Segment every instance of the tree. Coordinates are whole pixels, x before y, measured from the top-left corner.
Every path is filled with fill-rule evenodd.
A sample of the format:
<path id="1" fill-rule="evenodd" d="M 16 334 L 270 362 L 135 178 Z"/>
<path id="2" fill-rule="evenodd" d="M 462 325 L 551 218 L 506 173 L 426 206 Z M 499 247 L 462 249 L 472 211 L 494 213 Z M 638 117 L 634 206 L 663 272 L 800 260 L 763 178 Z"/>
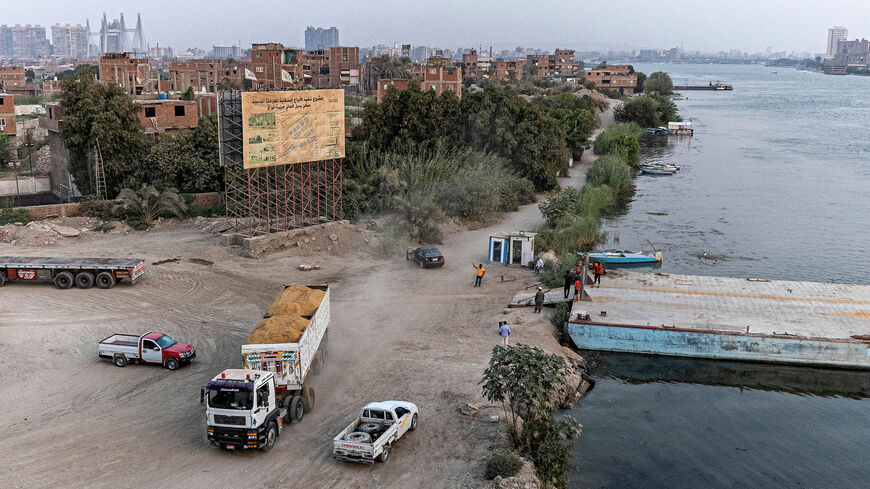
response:
<path id="1" fill-rule="evenodd" d="M 501 403 L 506 415 L 510 415 L 513 425 L 517 426 L 517 419 L 522 418 L 525 422 L 546 417 L 559 406 L 559 394 L 564 387 L 569 371 L 566 361 L 560 356 L 547 353 L 537 347 L 521 344 L 507 347 L 497 346 L 493 348 L 490 361 L 481 381 L 484 397 L 490 401 Z"/>
<path id="2" fill-rule="evenodd" d="M 570 92 L 562 92 L 552 96 L 540 96 L 535 99 L 535 103 L 545 109 L 549 115 L 558 121 L 565 132 L 567 146 L 573 158 L 577 159 L 581 157 L 589 138 L 594 130 L 595 123 L 593 102 L 589 96 L 579 97 Z"/>
<path id="3" fill-rule="evenodd" d="M 85 195 L 94 193 L 94 173 L 92 159 L 97 141 L 101 151 L 108 194 L 116 194 L 126 179 L 134 174 L 148 148 L 148 143 L 142 131 L 137 113 L 142 108 L 136 104 L 116 85 L 105 85 L 95 82 L 91 70 L 82 70 L 77 78 L 68 77 L 61 82 L 61 103 L 64 113 L 63 141 L 69 152 L 69 169 L 79 190 Z"/>
<path id="4" fill-rule="evenodd" d="M 668 96 L 673 94 L 674 88 L 673 82 L 668 74 L 664 72 L 654 72 L 648 77 L 644 83 L 644 93 L 658 92 L 661 95 Z"/>
<path id="5" fill-rule="evenodd" d="M 0 164 L 4 165 L 9 164 L 12 160 L 11 144 L 9 136 L 4 134 L 0 134 Z"/>
<path id="6" fill-rule="evenodd" d="M 677 111 L 676 105 L 666 98 L 661 95 L 657 92 L 654 92 L 636 97 L 626 102 L 614 111 L 614 119 L 618 122 L 633 122 L 642 127 L 656 127 L 665 125 L 671 121 L 677 121 L 681 120 Z"/>
<path id="7" fill-rule="evenodd" d="M 181 95 L 180 99 L 184 101 L 193 101 L 195 97 L 195 93 L 193 87 L 188 87 L 186 91 Z"/>
<path id="8" fill-rule="evenodd" d="M 634 93 L 642 93 L 647 76 L 642 72 L 637 72 L 637 82 L 636 86 L 634 90 Z"/>
<path id="9" fill-rule="evenodd" d="M 35 71 L 32 69 L 27 69 L 25 72 L 26 82 L 30 83 L 34 82 L 34 81 L 36 77 Z"/>
<path id="10" fill-rule="evenodd" d="M 145 185 L 137 191 L 127 188 L 122 189 L 116 198 L 119 202 L 116 207 L 116 212 L 124 214 L 129 224 L 136 229 L 143 229 L 151 226 L 158 217 L 182 217 L 186 214 L 187 208 L 183 198 L 179 195 L 175 189 L 168 189 L 161 192 L 152 185 Z"/>
<path id="11" fill-rule="evenodd" d="M 176 188 L 183 192 L 197 192 L 220 191 L 223 185 L 223 174 L 219 165 L 217 122 L 215 115 L 209 115 L 201 118 L 196 128 L 181 133 L 177 135 L 164 137 L 152 147 L 139 174 L 141 180 L 162 188 Z"/>

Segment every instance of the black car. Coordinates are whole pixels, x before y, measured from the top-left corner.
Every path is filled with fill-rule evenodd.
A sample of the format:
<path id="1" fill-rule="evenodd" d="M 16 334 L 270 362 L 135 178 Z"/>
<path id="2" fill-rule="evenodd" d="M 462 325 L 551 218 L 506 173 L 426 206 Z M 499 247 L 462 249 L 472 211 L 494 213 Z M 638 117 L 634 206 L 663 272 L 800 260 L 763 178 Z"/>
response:
<path id="1" fill-rule="evenodd" d="M 421 268 L 430 267 L 436 267 L 443 266 L 445 262 L 443 255 L 435 246 L 424 246 L 413 250 L 408 250 L 406 254 L 406 259 L 416 262 Z"/>

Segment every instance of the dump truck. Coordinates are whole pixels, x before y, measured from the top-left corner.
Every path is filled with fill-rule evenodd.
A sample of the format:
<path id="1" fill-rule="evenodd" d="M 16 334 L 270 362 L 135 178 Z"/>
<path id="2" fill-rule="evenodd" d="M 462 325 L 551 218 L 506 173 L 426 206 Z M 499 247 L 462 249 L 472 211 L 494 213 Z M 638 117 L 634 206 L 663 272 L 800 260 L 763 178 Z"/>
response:
<path id="1" fill-rule="evenodd" d="M 213 445 L 228 449 L 253 449 L 270 450 L 287 423 L 299 423 L 306 413 L 314 408 L 315 394 L 309 383 L 309 372 L 318 373 L 325 363 L 327 354 L 326 341 L 330 318 L 330 290 L 328 285 L 303 286 L 294 285 L 285 287 L 241 348 L 243 368 L 225 370 L 214 377 L 201 391 L 200 401 L 206 406 L 207 428 L 207 439 Z"/>
<path id="2" fill-rule="evenodd" d="M 144 273 L 144 259 L 78 258 L 32 257 L 0 256 L 0 287 L 8 281 L 51 282 L 59 289 L 70 289 L 73 285 L 82 289 L 88 289 L 95 285 L 99 288 L 106 289 L 113 287 L 118 281 L 126 279 L 133 285 Z"/>
<path id="3" fill-rule="evenodd" d="M 416 405 L 410 402 L 393 400 L 369 403 L 360 410 L 359 416 L 337 435 L 333 439 L 333 457 L 338 460 L 360 463 L 372 463 L 376 460 L 386 462 L 389 458 L 393 443 L 409 431 L 415 431 L 418 421 L 418 409 Z"/>

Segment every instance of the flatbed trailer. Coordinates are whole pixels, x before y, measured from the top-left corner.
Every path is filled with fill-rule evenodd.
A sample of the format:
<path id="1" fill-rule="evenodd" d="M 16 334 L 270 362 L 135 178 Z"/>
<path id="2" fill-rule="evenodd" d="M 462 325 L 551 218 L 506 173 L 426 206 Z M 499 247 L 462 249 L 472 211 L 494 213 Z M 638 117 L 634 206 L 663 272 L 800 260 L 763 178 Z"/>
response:
<path id="1" fill-rule="evenodd" d="M 84 258 L 30 257 L 0 256 L 0 287 L 8 281 L 53 282 L 59 289 L 67 289 L 73 286 L 86 289 L 95 285 L 99 288 L 108 289 L 121 280 L 128 280 L 132 285 L 144 274 L 144 259 Z"/>

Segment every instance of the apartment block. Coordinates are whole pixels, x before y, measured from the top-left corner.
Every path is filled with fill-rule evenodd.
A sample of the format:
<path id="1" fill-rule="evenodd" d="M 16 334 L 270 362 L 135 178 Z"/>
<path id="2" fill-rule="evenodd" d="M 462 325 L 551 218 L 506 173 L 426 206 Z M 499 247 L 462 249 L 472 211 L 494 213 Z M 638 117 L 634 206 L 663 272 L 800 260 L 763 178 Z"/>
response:
<path id="1" fill-rule="evenodd" d="M 25 90 L 26 80 L 25 70 L 23 66 L 0 66 L 0 91 L 16 94 L 21 91 Z"/>
<path id="2" fill-rule="evenodd" d="M 63 58 L 76 59 L 88 57 L 89 33 L 87 26 L 64 24 L 56 24 L 51 27 L 52 39 L 52 43 L 54 47 L 53 55 Z"/>
<path id="3" fill-rule="evenodd" d="M 523 78 L 524 68 L 526 61 L 525 59 L 518 59 L 514 60 L 502 60 L 493 62 L 494 71 L 493 74 L 493 78 L 499 80 L 504 80 L 511 79 L 520 80 Z"/>
<path id="4" fill-rule="evenodd" d="M 169 100 L 133 100 L 142 106 L 142 110 L 138 111 L 139 120 L 145 134 L 156 140 L 163 134 L 183 129 L 191 129 L 197 126 L 199 119 L 199 104 L 195 101 Z"/>
<path id="5" fill-rule="evenodd" d="M 45 27 L 38 25 L 23 25 L 17 24 L 13 26 L 0 25 L 0 56 L 4 56 L 19 59 L 33 59 L 50 55 L 50 43 L 46 36 L 46 31 Z"/>
<path id="6" fill-rule="evenodd" d="M 251 59 L 252 71 L 257 81 L 252 81 L 254 89 L 270 89 L 274 88 L 289 89 L 301 89 L 303 80 L 301 51 L 292 49 L 285 49 L 283 45 L 279 43 L 252 44 Z"/>
<path id="7" fill-rule="evenodd" d="M 414 79 L 380 79 L 377 83 L 376 94 L 378 103 L 382 102 L 390 85 L 399 91 L 406 90 L 410 82 L 415 81 L 419 83 L 421 90 L 425 91 L 433 89 L 438 96 L 445 92 L 451 92 L 461 99 L 462 91 L 462 76 L 461 71 L 458 67 L 452 66 L 428 66 L 418 65 L 418 69 L 415 69 Z"/>
<path id="8" fill-rule="evenodd" d="M 16 136 L 16 123 L 14 97 L 12 94 L 0 93 L 0 134 L 10 136 Z"/>
<path id="9" fill-rule="evenodd" d="M 362 84 L 361 79 L 362 74 L 358 47 L 346 47 L 337 46 L 329 48 L 329 88 L 343 88 L 347 89 L 358 90 Z"/>
<path id="10" fill-rule="evenodd" d="M 336 27 L 326 28 L 316 28 L 312 26 L 307 26 L 305 33 L 305 50 L 329 49 L 340 45 L 339 38 L 339 32 Z"/>
<path id="11" fill-rule="evenodd" d="M 585 71 L 585 79 L 594 83 L 596 88 L 609 88 L 617 90 L 621 94 L 632 93 L 637 85 L 637 73 L 630 73 L 630 67 L 627 65 L 609 65 L 603 68 Z"/>
<path id="12" fill-rule="evenodd" d="M 562 81 L 568 78 L 576 76 L 579 69 L 579 64 L 575 59 L 575 50 L 558 49 L 551 55 L 528 55 L 525 63 L 530 79 L 552 79 L 558 81 Z"/>
<path id="13" fill-rule="evenodd" d="M 113 84 L 117 85 L 130 95 L 139 95 L 156 90 L 156 81 L 151 80 L 148 58 L 133 58 L 130 53 L 124 53 L 108 53 L 100 57 L 99 67 L 100 81 L 104 84 Z"/>
<path id="14" fill-rule="evenodd" d="M 278 43 L 252 44 L 252 70 L 256 78 L 255 87 L 260 89 L 273 88 L 299 89 L 305 87 L 320 89 L 333 88 L 359 89 L 362 81 L 362 75 L 358 47 L 332 47 L 328 49 L 319 49 L 307 50 L 289 49 Z"/>
<path id="15" fill-rule="evenodd" d="M 230 63 L 223 59 L 219 60 L 200 60 L 174 61 L 169 64 L 169 85 L 167 91 L 183 92 L 192 87 L 194 91 L 215 93 L 218 89 L 220 82 L 227 79 L 235 82 L 241 86 L 244 78 L 244 69 L 247 65 L 238 62 Z"/>

